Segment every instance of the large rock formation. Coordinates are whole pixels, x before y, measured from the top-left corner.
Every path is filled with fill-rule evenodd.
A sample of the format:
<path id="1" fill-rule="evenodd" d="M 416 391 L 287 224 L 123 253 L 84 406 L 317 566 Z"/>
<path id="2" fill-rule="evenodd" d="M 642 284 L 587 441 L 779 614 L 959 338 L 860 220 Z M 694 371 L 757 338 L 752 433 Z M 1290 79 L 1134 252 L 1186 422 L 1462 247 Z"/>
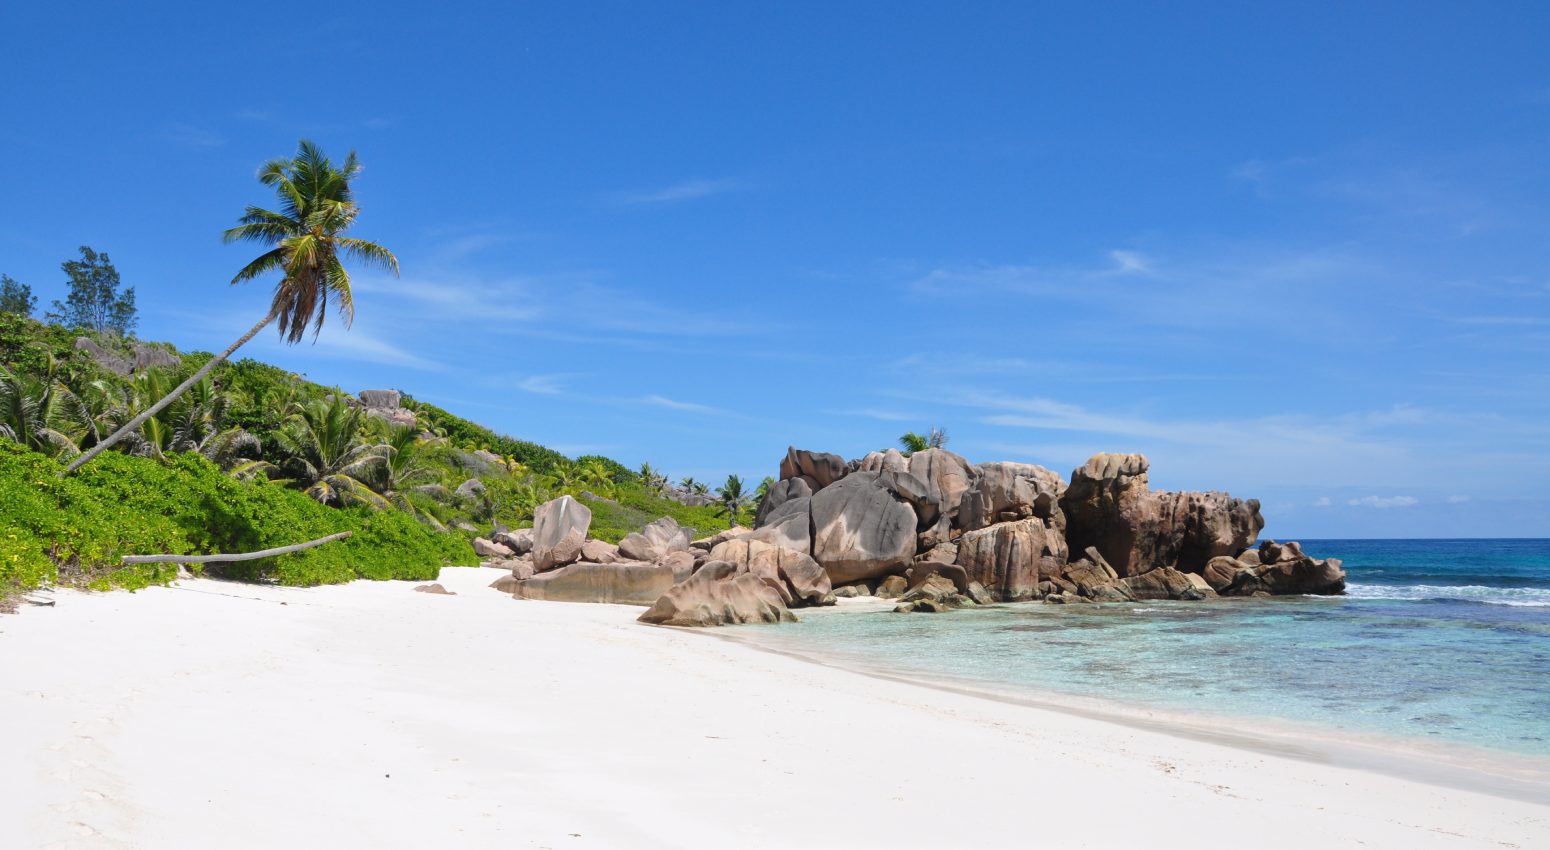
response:
<path id="1" fill-rule="evenodd" d="M 817 492 L 811 499 L 812 556 L 828 573 L 833 583 L 844 583 L 883 576 L 908 564 L 916 552 L 917 516 L 908 503 L 880 483 L 880 473 L 856 472 Z"/>
<path id="2" fill-rule="evenodd" d="M 1141 599 L 1200 599 L 1214 596 L 1342 592 L 1345 578 L 1338 561 L 1320 561 L 1304 556 L 1295 544 L 1269 544 L 1258 550 L 1251 548 L 1264 524 L 1257 502 L 1218 492 L 1155 492 L 1148 487 L 1148 460 L 1140 454 L 1099 454 L 1074 471 L 1069 486 L 1056 472 L 1030 463 L 994 462 L 974 466 L 946 449 L 932 449 L 905 456 L 889 448 L 846 463 L 839 456 L 791 448 L 781 463 L 781 480 L 762 503 L 753 531 L 739 538 L 745 553 L 757 543 L 811 556 L 835 587 L 875 581 L 879 597 L 906 594 L 904 575 L 913 563 L 953 564 L 985 597 L 1003 601 L 1041 599 L 1052 602 L 1120 602 Z M 1075 563 L 1067 563 L 1072 551 L 1084 553 Z M 739 563 L 754 563 L 749 553 Z M 797 601 L 786 586 L 786 599 Z"/>
<path id="3" fill-rule="evenodd" d="M 786 458 L 780 464 L 780 480 L 801 479 L 815 492 L 834 483 L 844 477 L 849 471 L 846 461 L 838 455 L 796 449 L 789 446 Z"/>
<path id="4" fill-rule="evenodd" d="M 965 569 L 970 579 L 979 583 L 1000 600 L 1019 601 L 1034 598 L 1040 581 L 1059 576 L 1066 564 L 1067 556 L 1064 540 L 1041 519 L 1029 518 L 1012 522 L 1006 522 L 964 533 L 958 542 L 956 563 Z"/>
<path id="5" fill-rule="evenodd" d="M 591 510 L 570 496 L 566 495 L 545 503 L 537 508 L 534 517 L 532 555 L 536 571 L 543 572 L 578 560 L 590 526 Z"/>
<path id="6" fill-rule="evenodd" d="M 685 551 L 689 549 L 692 531 L 682 527 L 672 517 L 663 517 L 645 526 L 641 531 L 624 536 L 618 544 L 618 551 L 621 557 L 643 561 L 656 562 L 675 552 Z"/>
<path id="7" fill-rule="evenodd" d="M 568 602 L 586 602 L 651 605 L 674 585 L 676 577 L 672 566 L 632 562 L 607 563 L 576 563 L 538 574 L 517 584 L 514 595 L 521 598 Z"/>
<path id="8" fill-rule="evenodd" d="M 688 579 L 667 589 L 638 620 L 643 623 L 676 626 L 711 626 L 746 623 L 771 623 L 795 621 L 795 617 L 784 604 L 778 591 L 747 569 L 726 561 L 709 561 Z"/>
<path id="9" fill-rule="evenodd" d="M 1071 481 L 1059 503 L 1065 515 L 1067 540 L 1072 548 L 1096 547 L 1121 577 L 1140 574 L 1161 566 L 1172 566 L 1184 572 L 1202 572 L 1212 557 L 1237 554 L 1251 545 L 1264 525 L 1257 500 L 1241 500 L 1219 492 L 1152 492 L 1147 481 L 1148 460 L 1141 454 L 1099 454 L 1073 472 Z"/>
<path id="10" fill-rule="evenodd" d="M 746 538 L 741 538 L 721 543 L 709 552 L 709 561 L 724 561 L 733 563 L 752 573 L 777 590 L 788 607 L 834 604 L 830 579 L 825 569 L 805 553 Z"/>

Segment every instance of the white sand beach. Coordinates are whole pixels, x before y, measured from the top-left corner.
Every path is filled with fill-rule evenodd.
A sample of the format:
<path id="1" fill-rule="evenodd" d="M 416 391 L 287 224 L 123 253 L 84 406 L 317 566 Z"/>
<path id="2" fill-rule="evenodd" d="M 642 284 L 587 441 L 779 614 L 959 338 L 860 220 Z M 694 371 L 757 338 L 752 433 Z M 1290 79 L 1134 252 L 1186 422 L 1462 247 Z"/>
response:
<path id="1" fill-rule="evenodd" d="M 926 847 L 1433 848 L 1550 846 L 1550 806 L 1265 753 L 1153 730 L 849 673 L 700 633 L 637 625 L 628 607 L 517 601 L 485 588 L 495 570 L 448 569 L 441 581 L 458 596 L 419 594 L 401 581 L 294 590 L 200 580 L 128 594 L 58 593 L 58 605 L 0 618 L 0 712 L 9 740 L 0 768 L 0 848 L 805 848 Z"/>

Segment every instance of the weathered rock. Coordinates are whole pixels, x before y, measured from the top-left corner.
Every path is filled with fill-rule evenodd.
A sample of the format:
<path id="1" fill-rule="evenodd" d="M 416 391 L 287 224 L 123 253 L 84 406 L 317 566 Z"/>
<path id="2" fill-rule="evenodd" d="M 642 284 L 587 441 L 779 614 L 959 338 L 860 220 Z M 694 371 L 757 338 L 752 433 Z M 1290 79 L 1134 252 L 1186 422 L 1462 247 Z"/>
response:
<path id="1" fill-rule="evenodd" d="M 811 499 L 812 556 L 828 573 L 832 582 L 843 583 L 881 576 L 908 564 L 915 552 L 917 518 L 913 509 L 889 490 L 878 485 L 880 473 L 857 472 L 817 492 Z"/>
<path id="2" fill-rule="evenodd" d="M 1094 602 L 1125 602 L 1136 601 L 1136 597 L 1129 587 L 1121 584 L 1113 584 L 1111 585 L 1099 585 L 1092 588 L 1091 592 L 1085 595 Z"/>
<path id="3" fill-rule="evenodd" d="M 956 563 L 967 571 L 969 579 L 979 582 L 996 598 L 1007 602 L 1031 599 L 1039 582 L 1059 576 L 1065 565 L 1067 556 L 1064 541 L 1040 519 L 1030 518 L 1014 522 L 1002 523 L 963 534 L 959 539 Z"/>
<path id="4" fill-rule="evenodd" d="M 908 586 L 908 581 L 904 576 L 898 575 L 886 576 L 876 587 L 875 596 L 884 599 L 897 599 L 903 595 Z"/>
<path id="5" fill-rule="evenodd" d="M 531 577 L 535 572 L 530 558 L 501 558 L 482 562 L 480 566 L 508 570 L 515 578 L 522 579 Z"/>
<path id="6" fill-rule="evenodd" d="M 933 581 L 944 582 L 956 593 L 968 595 L 971 582 L 964 568 L 956 565 L 937 562 L 920 562 L 910 569 L 908 575 L 908 585 L 903 598 L 909 599 L 914 591 Z"/>
<path id="7" fill-rule="evenodd" d="M 1062 574 L 1065 579 L 1075 585 L 1080 595 L 1092 597 L 1097 588 L 1116 584 L 1119 580 L 1118 574 L 1095 547 L 1088 547 L 1082 559 L 1067 565 Z"/>
<path id="8" fill-rule="evenodd" d="M 713 560 L 707 563 L 691 577 L 665 591 L 640 618 L 640 623 L 680 626 L 711 626 L 745 623 L 771 623 L 792 621 L 796 619 L 782 602 L 779 592 L 756 576 L 729 562 Z"/>
<path id="9" fill-rule="evenodd" d="M 469 478 L 458 485 L 454 492 L 459 497 L 465 499 L 472 499 L 486 491 L 486 487 L 480 479 L 476 478 Z"/>
<path id="10" fill-rule="evenodd" d="M 1184 573 L 1184 576 L 1199 593 L 1201 598 L 1212 597 L 1217 595 L 1215 591 L 1201 574 L 1194 573 Z"/>
<path id="11" fill-rule="evenodd" d="M 872 595 L 865 584 L 860 583 L 836 587 L 832 592 L 834 597 L 839 598 L 854 598 L 868 596 Z"/>
<path id="12" fill-rule="evenodd" d="M 475 538 L 471 543 L 476 554 L 483 558 L 509 558 L 515 554 L 513 550 L 504 545 L 485 538 Z"/>
<path id="13" fill-rule="evenodd" d="M 703 556 L 706 554 L 695 550 L 669 553 L 657 563 L 672 570 L 676 581 L 682 581 L 692 574 L 701 561 L 699 556 Z"/>
<path id="14" fill-rule="evenodd" d="M 741 537 L 751 533 L 752 529 L 737 525 L 713 535 L 695 540 L 690 543 L 691 548 L 699 549 L 708 552 L 717 545 L 723 542 Z"/>
<path id="15" fill-rule="evenodd" d="M 670 553 L 689 550 L 690 530 L 681 527 L 672 517 L 662 517 L 645 526 L 640 532 L 632 533 L 624 537 L 618 545 L 619 554 L 623 557 L 643 561 L 658 561 Z"/>
<path id="16" fill-rule="evenodd" d="M 535 568 L 540 573 L 578 560 L 590 526 L 591 510 L 567 494 L 545 503 L 536 509 L 532 532 L 534 543 L 532 552 Z"/>
<path id="17" fill-rule="evenodd" d="M 929 449 L 911 454 L 908 459 L 910 473 L 925 483 L 930 493 L 941 507 L 942 513 L 952 520 L 957 513 L 964 494 L 974 479 L 974 470 L 963 457 L 943 449 Z"/>
<path id="18" fill-rule="evenodd" d="M 1246 565 L 1253 566 L 1257 566 L 1261 564 L 1260 556 L 1257 549 L 1247 549 L 1236 556 L 1237 560 Z"/>
<path id="19" fill-rule="evenodd" d="M 508 574 L 498 578 L 489 585 L 489 587 L 508 594 L 515 594 L 517 589 L 524 577 L 519 577 L 513 574 Z"/>
<path id="20" fill-rule="evenodd" d="M 868 454 L 859 461 L 857 471 L 878 472 L 888 471 L 901 472 L 908 472 L 909 468 L 907 458 L 896 449 L 890 448 L 883 451 L 875 451 Z"/>
<path id="21" fill-rule="evenodd" d="M 620 560 L 620 548 L 604 541 L 596 540 L 589 540 L 584 542 L 581 548 L 581 560 L 586 562 L 603 563 L 612 563 Z M 633 556 L 630 560 L 648 560 Z"/>
<path id="22" fill-rule="evenodd" d="M 749 539 L 743 538 L 722 543 L 710 552 L 710 560 L 731 562 L 749 571 L 777 590 L 787 606 L 832 604 L 834 597 L 829 576 L 821 566 L 805 553 Z"/>
<path id="23" fill-rule="evenodd" d="M 896 497 L 909 504 L 916 516 L 916 531 L 923 531 L 937 525 L 942 516 L 941 507 L 931 488 L 922 480 L 908 472 L 890 471 L 877 472 L 877 484 L 893 493 Z"/>
<path id="24" fill-rule="evenodd" d="M 1232 585 L 1239 571 L 1251 570 L 1257 563 L 1252 565 L 1229 556 L 1217 556 L 1208 562 L 1202 574 L 1203 578 L 1212 589 L 1221 592 Z"/>
<path id="25" fill-rule="evenodd" d="M 788 447 L 787 457 L 780 464 L 780 481 L 799 478 L 808 484 L 814 493 L 845 477 L 849 471 L 845 460 L 837 455 L 827 453 L 815 452 Z"/>
<path id="26" fill-rule="evenodd" d="M 969 582 L 967 596 L 977 604 L 984 605 L 993 603 L 995 600 L 992 594 L 978 582 Z"/>
<path id="27" fill-rule="evenodd" d="M 417 592 L 441 595 L 458 595 L 453 592 L 447 590 L 444 586 L 439 583 L 431 583 L 417 586 L 413 589 Z"/>
<path id="28" fill-rule="evenodd" d="M 1058 500 L 1066 487 L 1058 474 L 1039 465 L 1008 462 L 992 462 L 977 465 L 972 483 L 963 494 L 957 515 L 957 525 L 966 530 L 974 530 L 1002 522 L 1035 517 L 1051 519 L 1058 508 Z"/>
<path id="29" fill-rule="evenodd" d="M 555 601 L 651 605 L 676 582 L 672 568 L 663 565 L 634 562 L 603 564 L 582 562 L 561 567 L 540 573 L 520 583 L 515 592 L 518 597 Z"/>
<path id="30" fill-rule="evenodd" d="M 925 576 L 923 580 L 913 585 L 900 600 L 904 602 L 915 602 L 924 599 L 935 601 L 943 601 L 959 595 L 960 589 L 946 576 L 932 573 Z M 965 584 L 964 590 L 968 589 Z"/>
<path id="31" fill-rule="evenodd" d="M 772 511 L 756 529 L 740 538 L 757 541 L 810 554 L 812 550 L 812 536 L 811 497 L 795 497 L 784 502 Z"/>
<path id="32" fill-rule="evenodd" d="M 946 542 L 939 542 L 927 548 L 914 559 L 918 561 L 932 561 L 951 564 L 956 562 L 959 548 L 956 543 Z"/>
<path id="33" fill-rule="evenodd" d="M 1141 455 L 1099 454 L 1072 473 L 1071 482 L 1060 501 L 1067 525 L 1066 536 L 1071 548 L 1096 547 L 1121 577 L 1136 575 L 1158 566 L 1170 566 L 1186 572 L 1201 572 L 1212 557 L 1241 553 L 1256 537 L 1263 524 L 1257 500 L 1241 500 L 1218 492 L 1151 492 L 1147 482 L 1148 461 Z"/>
<path id="34" fill-rule="evenodd" d="M 1137 599 L 1148 600 L 1200 598 L 1195 586 L 1185 574 L 1169 567 L 1161 567 L 1142 574 L 1121 579 L 1119 584 L 1129 590 Z"/>
<path id="35" fill-rule="evenodd" d="M 766 495 L 761 501 L 754 522 L 755 530 L 765 525 L 776 510 L 789 501 L 811 497 L 813 493 L 813 487 L 805 480 L 798 477 L 780 481 L 770 487 Z"/>
<path id="36" fill-rule="evenodd" d="M 533 545 L 533 535 L 531 529 L 518 529 L 513 531 L 499 531 L 492 534 L 491 539 L 511 549 L 513 553 L 520 556 L 531 552 Z"/>
<path id="37" fill-rule="evenodd" d="M 386 409 L 399 408 L 401 404 L 401 393 L 396 390 L 362 390 L 357 397 L 365 408 Z"/>
<path id="38" fill-rule="evenodd" d="M 1345 576 L 1340 559 L 1317 560 L 1305 555 L 1290 557 L 1284 548 L 1281 553 L 1284 560 L 1273 563 L 1247 567 L 1236 572 L 1231 585 L 1218 591 L 1221 595 L 1239 596 L 1299 594 L 1333 595 L 1343 593 L 1345 588 Z"/>

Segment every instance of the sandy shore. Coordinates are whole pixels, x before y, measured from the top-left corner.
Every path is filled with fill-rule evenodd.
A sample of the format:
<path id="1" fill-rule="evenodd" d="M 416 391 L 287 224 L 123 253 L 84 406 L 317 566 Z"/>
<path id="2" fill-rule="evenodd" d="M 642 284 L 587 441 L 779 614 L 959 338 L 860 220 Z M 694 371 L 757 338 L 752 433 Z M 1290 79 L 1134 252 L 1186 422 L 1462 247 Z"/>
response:
<path id="1" fill-rule="evenodd" d="M 0 769 L 0 848 L 420 848 L 978 847 L 1389 847 L 1550 847 L 1550 806 L 1297 759 L 1121 724 L 853 674 L 696 633 L 637 626 L 635 608 L 516 601 L 484 588 L 496 571 L 455 568 L 442 579 L 458 596 L 421 595 L 402 582 L 299 590 L 199 581 L 133 594 L 60 594 L 58 606 L 0 618 L 0 715 L 9 738 Z"/>

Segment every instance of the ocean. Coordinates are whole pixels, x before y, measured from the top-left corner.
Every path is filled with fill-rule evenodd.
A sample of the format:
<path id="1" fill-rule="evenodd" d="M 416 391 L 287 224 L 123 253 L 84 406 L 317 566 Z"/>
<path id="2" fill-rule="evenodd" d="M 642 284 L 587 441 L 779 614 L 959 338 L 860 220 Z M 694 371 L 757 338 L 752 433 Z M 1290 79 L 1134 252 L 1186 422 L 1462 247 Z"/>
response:
<path id="1" fill-rule="evenodd" d="M 1304 550 L 1315 557 L 1340 557 L 1349 577 L 1347 596 L 1056 606 L 1037 603 L 1005 604 L 932 615 L 811 609 L 798 612 L 802 622 L 778 627 L 740 627 L 738 632 L 757 643 L 855 668 L 991 690 L 1233 720 L 1240 727 L 1261 718 L 1352 733 L 1550 757 L 1550 540 L 1304 540 Z"/>

